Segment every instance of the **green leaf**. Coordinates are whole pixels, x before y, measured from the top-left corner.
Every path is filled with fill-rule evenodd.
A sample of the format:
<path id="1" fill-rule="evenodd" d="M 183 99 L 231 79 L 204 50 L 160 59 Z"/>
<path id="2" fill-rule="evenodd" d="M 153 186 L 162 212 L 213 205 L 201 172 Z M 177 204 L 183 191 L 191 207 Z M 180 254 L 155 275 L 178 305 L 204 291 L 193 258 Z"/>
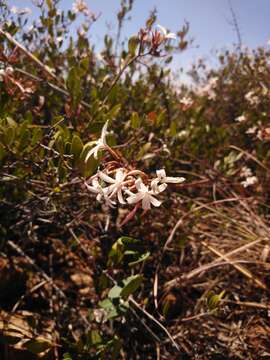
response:
<path id="1" fill-rule="evenodd" d="M 209 309 L 209 310 L 213 311 L 214 310 L 219 306 L 220 302 L 223 297 L 225 293 L 224 289 L 220 294 L 216 294 L 212 292 L 208 293 L 207 298 L 207 305 Z"/>
<path id="2" fill-rule="evenodd" d="M 129 38 L 128 45 L 128 51 L 129 53 L 132 57 L 135 56 L 136 50 L 139 44 L 139 42 L 140 42 L 138 37 L 137 36 L 133 36 Z"/>
<path id="3" fill-rule="evenodd" d="M 146 252 L 146 253 L 139 256 L 137 260 L 130 262 L 129 262 L 128 266 L 133 266 L 145 261 L 150 256 L 150 252 Z"/>
<path id="4" fill-rule="evenodd" d="M 8 146 L 12 144 L 14 140 L 15 136 L 15 129 L 12 127 L 8 127 L 5 132 L 4 134 L 4 138 L 3 138 L 5 145 L 9 145 Z"/>
<path id="5" fill-rule="evenodd" d="M 12 118 L 8 117 L 6 118 L 7 124 L 11 127 L 17 128 L 16 127 L 18 126 L 17 122 L 15 122 Z"/>
<path id="6" fill-rule="evenodd" d="M 99 160 L 97 159 L 95 159 L 92 155 L 85 163 L 85 159 L 89 151 L 93 146 L 96 143 L 94 142 L 90 142 L 86 144 L 85 144 L 81 152 L 80 157 L 80 158 L 82 161 L 81 169 L 85 177 L 91 176 L 97 169 L 99 164 Z"/>
<path id="7" fill-rule="evenodd" d="M 122 290 L 123 288 L 117 285 L 116 285 L 112 288 L 111 288 L 108 294 L 108 297 L 112 299 L 119 298 Z"/>
<path id="8" fill-rule="evenodd" d="M 120 295 L 123 299 L 127 299 L 129 295 L 133 294 L 139 287 L 141 285 L 143 278 L 141 275 L 134 275 L 129 277 L 123 281 L 124 285 L 123 289 L 121 290 Z"/>
<path id="9" fill-rule="evenodd" d="M 140 240 L 138 240 L 138 239 L 126 236 L 123 236 L 121 237 L 116 241 L 125 245 L 134 244 L 136 244 L 140 242 Z"/>
<path id="10" fill-rule="evenodd" d="M 116 105 L 109 111 L 107 115 L 107 119 L 112 120 L 115 118 L 116 118 L 116 117 L 121 109 L 121 104 L 118 104 Z"/>
<path id="11" fill-rule="evenodd" d="M 32 134 L 31 144 L 32 146 L 35 145 L 41 140 L 43 133 L 41 128 L 37 127 L 38 128 L 34 128 Z"/>
<path id="12" fill-rule="evenodd" d="M 123 259 L 124 255 L 123 250 L 124 247 L 122 243 L 118 241 L 113 244 L 108 257 L 109 257 L 108 266 L 115 265 L 117 265 L 121 263 Z"/>
<path id="13" fill-rule="evenodd" d="M 61 360 L 72 360 L 72 358 L 70 354 L 68 353 L 64 353 L 63 355 L 63 359 Z"/>
<path id="14" fill-rule="evenodd" d="M 0 336 L 0 344 L 9 345 L 14 345 L 22 340 L 23 336 L 12 336 L 7 335 L 3 336 Z"/>
<path id="15" fill-rule="evenodd" d="M 86 74 L 89 70 L 89 57 L 86 57 L 82 59 L 80 63 L 81 73 L 82 76 Z"/>
<path id="16" fill-rule="evenodd" d="M 71 148 L 71 153 L 74 154 L 75 158 L 79 158 L 80 155 L 82 151 L 83 147 L 83 143 L 81 139 L 78 135 L 75 134 L 72 139 Z"/>
<path id="17" fill-rule="evenodd" d="M 66 82 L 67 87 L 70 92 L 75 103 L 78 101 L 81 96 L 81 85 L 80 78 L 78 73 L 78 69 L 76 67 L 72 67 L 68 75 Z"/>
<path id="18" fill-rule="evenodd" d="M 91 344 L 94 345 L 102 343 L 102 339 L 97 330 L 92 330 L 90 334 L 91 340 Z"/>
<path id="19" fill-rule="evenodd" d="M 151 149 L 152 144 L 149 142 L 146 143 L 141 147 L 137 156 L 137 160 L 141 160 L 144 155 Z"/>
<path id="20" fill-rule="evenodd" d="M 0 161 L 5 157 L 6 153 L 6 152 L 3 145 L 0 143 Z"/>
<path id="21" fill-rule="evenodd" d="M 158 115 L 156 121 L 156 125 L 159 126 L 160 126 L 164 119 L 165 119 L 166 111 L 165 109 L 161 111 Z"/>
<path id="22" fill-rule="evenodd" d="M 39 353 L 43 352 L 51 347 L 51 344 L 47 341 L 40 340 L 36 339 L 31 340 L 27 341 L 24 345 L 29 351 L 35 354 L 39 354 Z"/>
<path id="23" fill-rule="evenodd" d="M 137 112 L 133 112 L 131 116 L 131 120 L 130 118 L 132 128 L 136 129 L 139 128 L 139 127 L 141 123 L 139 116 Z"/>
<path id="24" fill-rule="evenodd" d="M 118 312 L 115 306 L 109 298 L 108 298 L 104 300 L 100 302 L 99 301 L 99 306 L 106 311 L 107 316 L 106 317 L 107 319 L 111 319 L 116 317 L 118 316 Z"/>

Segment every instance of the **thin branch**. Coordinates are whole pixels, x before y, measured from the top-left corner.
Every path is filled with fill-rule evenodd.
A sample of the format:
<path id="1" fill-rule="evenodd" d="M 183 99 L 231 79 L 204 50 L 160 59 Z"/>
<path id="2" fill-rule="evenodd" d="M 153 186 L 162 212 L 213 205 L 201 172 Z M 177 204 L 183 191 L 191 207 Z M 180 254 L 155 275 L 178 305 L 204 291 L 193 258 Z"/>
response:
<path id="1" fill-rule="evenodd" d="M 239 25 L 238 22 L 238 20 L 232 4 L 231 0 L 228 0 L 228 3 L 229 7 L 232 17 L 232 24 L 237 36 L 238 42 L 238 46 L 236 47 L 240 50 L 242 47 L 242 38 Z"/>

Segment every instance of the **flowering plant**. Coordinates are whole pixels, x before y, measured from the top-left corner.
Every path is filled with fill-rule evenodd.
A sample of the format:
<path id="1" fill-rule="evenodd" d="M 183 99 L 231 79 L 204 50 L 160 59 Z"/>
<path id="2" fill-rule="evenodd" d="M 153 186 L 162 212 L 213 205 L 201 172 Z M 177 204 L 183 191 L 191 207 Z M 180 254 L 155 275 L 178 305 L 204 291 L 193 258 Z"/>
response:
<path id="1" fill-rule="evenodd" d="M 104 201 L 109 207 L 115 206 L 117 201 L 122 205 L 136 205 L 132 212 L 134 217 L 135 211 L 140 207 L 145 211 L 150 210 L 152 205 L 157 208 L 162 204 L 156 197 L 166 189 L 168 183 L 179 184 L 186 180 L 182 177 L 167 177 L 164 169 L 156 170 L 156 177 L 151 178 L 141 170 L 135 169 L 127 165 L 123 166 L 119 161 L 119 156 L 107 143 L 106 139 L 108 124 L 107 120 L 102 129 L 100 138 L 90 143 L 95 146 L 89 150 L 85 158 L 86 163 L 92 155 L 97 160 L 99 151 L 104 150 L 108 152 L 113 157 L 115 161 L 108 161 L 103 166 L 103 170 L 98 170 L 98 172 L 85 181 L 85 185 L 88 190 L 96 195 L 96 200 L 100 202 Z M 130 213 L 126 219 L 130 220 Z"/>

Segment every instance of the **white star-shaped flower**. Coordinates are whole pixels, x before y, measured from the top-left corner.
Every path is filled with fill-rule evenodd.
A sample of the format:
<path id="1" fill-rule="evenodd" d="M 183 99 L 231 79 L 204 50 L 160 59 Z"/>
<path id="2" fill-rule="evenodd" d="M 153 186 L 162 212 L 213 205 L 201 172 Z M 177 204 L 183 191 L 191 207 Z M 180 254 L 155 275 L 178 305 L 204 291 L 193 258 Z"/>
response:
<path id="1" fill-rule="evenodd" d="M 130 191 L 126 192 L 131 195 L 127 198 L 127 202 L 130 204 L 135 204 L 141 201 L 142 203 L 142 208 L 145 210 L 149 210 L 151 207 L 151 205 L 158 207 L 161 205 L 161 202 L 154 197 L 153 195 L 155 195 L 154 191 L 150 190 L 148 186 L 147 186 L 142 182 L 141 178 L 140 178 L 135 181 L 136 188 L 138 192 L 135 194 Z"/>
<path id="2" fill-rule="evenodd" d="M 102 202 L 102 199 L 104 199 L 106 204 L 111 207 L 114 207 L 112 206 L 116 204 L 115 203 L 109 199 L 107 195 L 104 191 L 97 178 L 95 177 L 92 181 L 91 185 L 89 185 L 86 181 L 85 184 L 86 188 L 91 192 L 95 194 L 97 194 L 96 199 L 97 201 Z"/>
<path id="3" fill-rule="evenodd" d="M 102 172 L 98 173 L 100 179 L 110 184 L 112 184 L 107 187 L 103 188 L 103 191 L 110 200 L 114 195 L 118 195 L 117 196 L 119 203 L 124 204 L 126 203 L 123 197 L 123 193 L 122 193 L 124 185 L 124 181 L 126 176 L 126 174 L 123 169 L 119 168 L 121 169 L 117 169 L 115 174 L 115 178 L 113 178 Z"/>
<path id="4" fill-rule="evenodd" d="M 165 169 L 159 169 L 161 170 L 156 170 L 157 178 L 153 179 L 151 183 L 151 188 L 155 194 L 157 194 L 165 190 L 167 186 L 168 183 L 175 183 L 173 184 L 182 183 L 186 179 L 182 177 L 168 177 L 167 178 Z"/>
<path id="5" fill-rule="evenodd" d="M 156 171 L 157 177 L 161 183 L 173 183 L 178 184 L 176 183 L 181 183 L 186 180 L 185 179 L 184 177 L 170 177 L 166 176 L 166 173 L 165 169 L 161 169 Z"/>
<path id="6" fill-rule="evenodd" d="M 160 25 L 157 25 L 157 27 L 161 30 L 162 34 L 163 35 L 165 39 L 176 39 L 176 34 L 171 32 L 168 32 L 167 29 Z"/>
<path id="7" fill-rule="evenodd" d="M 98 157 L 98 152 L 107 148 L 106 135 L 108 134 L 107 129 L 108 125 L 108 121 L 107 120 L 102 129 L 101 136 L 98 140 L 94 141 L 93 144 L 96 144 L 88 153 L 86 156 L 85 161 L 86 163 L 93 154 L 95 159 L 99 158 Z"/>

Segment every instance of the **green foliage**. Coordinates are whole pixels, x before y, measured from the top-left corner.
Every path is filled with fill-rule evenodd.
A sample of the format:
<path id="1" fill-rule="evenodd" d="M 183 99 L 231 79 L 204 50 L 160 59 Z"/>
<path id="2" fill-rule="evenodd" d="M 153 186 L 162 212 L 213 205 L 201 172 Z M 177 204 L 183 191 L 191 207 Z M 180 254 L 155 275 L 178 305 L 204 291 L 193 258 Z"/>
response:
<path id="1" fill-rule="evenodd" d="M 224 290 L 218 294 L 213 293 L 215 292 L 210 292 L 208 293 L 206 298 L 207 306 L 209 310 L 209 311 L 213 311 L 217 310 L 219 306 L 221 301 L 223 298 L 225 294 L 225 292 Z"/>
<path id="2" fill-rule="evenodd" d="M 123 264 L 127 264 L 130 268 L 131 267 L 140 263 L 146 260 L 150 255 L 149 250 L 142 254 L 142 246 L 140 241 L 136 239 L 129 237 L 124 236 L 120 238 L 113 244 L 108 256 L 109 257 L 108 262 L 108 266 L 118 266 Z"/>

